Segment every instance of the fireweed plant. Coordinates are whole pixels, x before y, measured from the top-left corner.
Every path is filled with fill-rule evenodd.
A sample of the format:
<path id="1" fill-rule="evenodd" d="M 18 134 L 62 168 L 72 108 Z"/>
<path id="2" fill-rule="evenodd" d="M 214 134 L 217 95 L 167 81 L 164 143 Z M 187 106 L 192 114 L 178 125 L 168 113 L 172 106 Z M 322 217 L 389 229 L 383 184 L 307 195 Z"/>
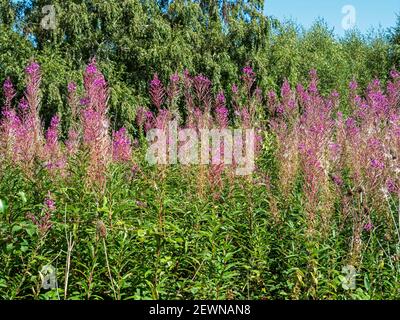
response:
<path id="1" fill-rule="evenodd" d="M 355 80 L 350 83 L 346 106 L 336 90 L 324 97 L 318 90 L 319 79 L 315 70 L 310 71 L 309 83 L 292 87 L 286 80 L 279 92 L 263 92 L 257 87 L 255 73 L 249 65 L 244 68 L 239 83 L 232 86 L 228 95 L 223 91 L 214 91 L 211 81 L 203 75 L 191 75 L 187 70 L 172 75 L 168 84 L 163 84 L 156 73 L 149 83 L 150 106 L 138 108 L 136 114 L 137 137 L 133 137 L 125 128 L 112 128 L 108 114 L 109 86 L 93 58 L 83 73 L 83 87 L 70 81 L 66 89 L 70 115 L 67 123 L 61 114 L 55 114 L 46 128 L 40 119 L 41 95 L 41 68 L 34 60 L 26 69 L 26 89 L 20 101 L 15 101 L 17 93 L 10 78 L 4 79 L 4 99 L 0 121 L 0 296 L 4 299 L 366 299 L 399 298 L 400 225 L 400 73 L 394 70 L 390 74 L 391 79 L 384 89 L 379 80 L 375 80 L 361 93 Z M 250 128 L 256 132 L 255 152 L 256 168 L 250 175 L 238 176 L 233 172 L 238 163 L 150 165 L 145 159 L 148 142 L 145 135 L 153 129 L 167 129 L 169 121 L 176 121 L 179 128 L 205 129 Z M 54 267 L 57 286 L 51 289 L 42 288 L 41 268 L 48 265 Z M 346 286 L 345 266 L 355 269 L 355 287 Z M 224 156 L 224 143 L 220 144 L 220 155 Z"/>

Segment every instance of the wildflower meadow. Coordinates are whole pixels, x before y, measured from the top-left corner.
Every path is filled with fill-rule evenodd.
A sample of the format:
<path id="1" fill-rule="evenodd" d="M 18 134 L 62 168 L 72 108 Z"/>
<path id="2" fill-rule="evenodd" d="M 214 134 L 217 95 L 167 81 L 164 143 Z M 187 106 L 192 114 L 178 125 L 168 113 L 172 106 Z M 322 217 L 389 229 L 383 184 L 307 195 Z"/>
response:
<path id="1" fill-rule="evenodd" d="M 49 66 L 50 53 L 60 49 L 43 47 L 26 59 L 24 65 L 14 69 L 0 59 L 2 90 L 0 125 L 0 299 L 119 300 L 197 300 L 400 299 L 400 74 L 397 62 L 386 64 L 385 74 L 370 67 L 371 75 L 352 73 L 342 81 L 333 80 L 317 63 L 304 70 L 305 76 L 285 76 L 280 79 L 266 78 L 269 71 L 260 67 L 260 58 L 232 60 L 238 71 L 229 74 L 215 68 L 178 68 L 168 73 L 162 68 L 137 67 L 127 79 L 135 79 L 141 98 L 130 105 L 133 115 L 126 115 L 122 100 L 129 101 L 135 93 L 122 90 L 116 66 L 109 67 L 102 51 L 90 53 L 82 65 L 76 65 L 71 77 Z M 59 91 L 47 81 L 58 73 L 63 78 Z M 147 78 L 144 86 L 137 79 L 145 73 Z M 282 37 L 274 46 L 285 46 Z M 278 72 L 271 65 L 271 75 Z M 238 54 L 227 49 L 233 58 Z"/>

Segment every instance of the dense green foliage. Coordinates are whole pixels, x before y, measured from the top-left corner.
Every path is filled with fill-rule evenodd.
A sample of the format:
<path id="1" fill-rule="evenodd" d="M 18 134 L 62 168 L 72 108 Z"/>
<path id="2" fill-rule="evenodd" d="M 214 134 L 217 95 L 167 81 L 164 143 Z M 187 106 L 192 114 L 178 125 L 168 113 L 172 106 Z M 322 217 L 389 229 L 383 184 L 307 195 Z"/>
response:
<path id="1" fill-rule="evenodd" d="M 399 66 L 400 64 L 400 14 L 398 14 L 397 17 L 397 23 L 395 27 L 391 30 L 390 38 L 391 48 L 391 55 L 392 63 L 397 66 Z"/>
<path id="2" fill-rule="evenodd" d="M 344 274 L 341 269 L 347 264 L 346 252 L 349 248 L 348 240 L 350 229 L 342 227 L 347 218 L 338 218 L 329 238 L 314 242 L 307 238 L 303 204 L 300 194 L 294 194 L 290 200 L 282 198 L 278 203 L 284 223 L 275 223 L 271 213 L 271 198 L 266 196 L 269 192 L 262 176 L 253 176 L 258 183 L 244 179 L 227 185 L 218 201 L 211 196 L 198 197 L 196 172 L 182 172 L 178 167 L 162 172 L 146 168 L 143 162 L 142 172 L 133 180 L 125 176 L 124 171 L 116 167 L 111 170 L 106 194 L 101 198 L 83 186 L 77 165 L 75 179 L 68 185 L 56 185 L 43 172 L 28 184 L 18 172 L 10 169 L 1 179 L 0 192 L 10 205 L 1 211 L 2 267 L 0 273 L 0 299 L 24 298 L 53 299 L 64 298 L 65 273 L 69 240 L 73 245 L 67 295 L 67 299 L 185 299 L 380 299 L 399 298 L 399 273 L 389 255 L 395 249 L 381 246 L 379 233 L 364 234 L 363 239 L 368 245 L 364 253 L 363 265 L 357 277 L 357 290 L 345 290 L 342 285 Z M 47 194 L 42 190 L 51 190 L 57 202 L 57 221 L 47 238 L 41 238 L 33 224 L 23 219 L 26 212 L 39 212 L 43 207 L 42 203 Z M 38 272 L 47 263 L 57 267 L 58 290 L 43 291 Z M 96 222 L 99 218 L 106 222 L 108 232 L 104 245 L 96 230 Z M 114 293 L 107 269 L 106 253 L 111 270 Z M 165 216 L 161 227 L 159 220 L 160 212 Z M 269 162 L 268 153 L 266 153 L 264 167 Z"/>

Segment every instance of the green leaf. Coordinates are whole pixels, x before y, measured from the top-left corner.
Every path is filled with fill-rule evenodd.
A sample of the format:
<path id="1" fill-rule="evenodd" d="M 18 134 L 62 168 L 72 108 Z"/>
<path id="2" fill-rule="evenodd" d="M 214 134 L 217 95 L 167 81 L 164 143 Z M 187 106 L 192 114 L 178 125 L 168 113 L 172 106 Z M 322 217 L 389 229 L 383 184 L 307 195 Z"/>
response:
<path id="1" fill-rule="evenodd" d="M 32 224 L 33 225 L 28 225 L 25 229 L 28 235 L 31 237 L 35 234 L 36 234 L 37 229 L 36 226 Z"/>
<path id="2" fill-rule="evenodd" d="M 21 230 L 22 230 L 22 226 L 18 225 L 15 225 L 13 226 L 11 231 L 13 232 L 11 233 L 15 233 Z"/>
<path id="3" fill-rule="evenodd" d="M 367 291 L 370 291 L 370 282 L 369 278 L 367 274 L 365 274 L 364 279 L 364 285 Z"/>
<path id="4" fill-rule="evenodd" d="M 21 199 L 24 204 L 27 202 L 27 198 L 25 192 L 21 191 L 17 193 L 19 194 L 17 195 L 19 195 Z"/>

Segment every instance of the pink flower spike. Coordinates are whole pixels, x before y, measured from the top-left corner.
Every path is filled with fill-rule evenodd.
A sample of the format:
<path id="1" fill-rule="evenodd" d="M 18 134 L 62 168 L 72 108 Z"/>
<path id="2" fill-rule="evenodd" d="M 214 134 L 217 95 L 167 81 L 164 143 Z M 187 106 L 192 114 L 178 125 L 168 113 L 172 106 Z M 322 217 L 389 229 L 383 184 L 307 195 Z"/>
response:
<path id="1" fill-rule="evenodd" d="M 159 110 L 164 102 L 165 91 L 161 82 L 158 77 L 157 73 L 155 74 L 154 74 L 153 78 L 150 83 L 150 95 L 153 103 L 157 108 Z"/>
<path id="2" fill-rule="evenodd" d="M 77 85 L 73 82 L 69 82 L 68 85 L 68 92 L 71 93 L 76 91 L 77 87 Z"/>
<path id="3" fill-rule="evenodd" d="M 125 128 L 121 128 L 121 129 L 114 133 L 113 146 L 113 160 L 116 162 L 128 162 L 131 158 L 131 152 L 132 154 L 131 146 L 131 142 L 128 136 L 127 135 L 126 130 Z"/>

